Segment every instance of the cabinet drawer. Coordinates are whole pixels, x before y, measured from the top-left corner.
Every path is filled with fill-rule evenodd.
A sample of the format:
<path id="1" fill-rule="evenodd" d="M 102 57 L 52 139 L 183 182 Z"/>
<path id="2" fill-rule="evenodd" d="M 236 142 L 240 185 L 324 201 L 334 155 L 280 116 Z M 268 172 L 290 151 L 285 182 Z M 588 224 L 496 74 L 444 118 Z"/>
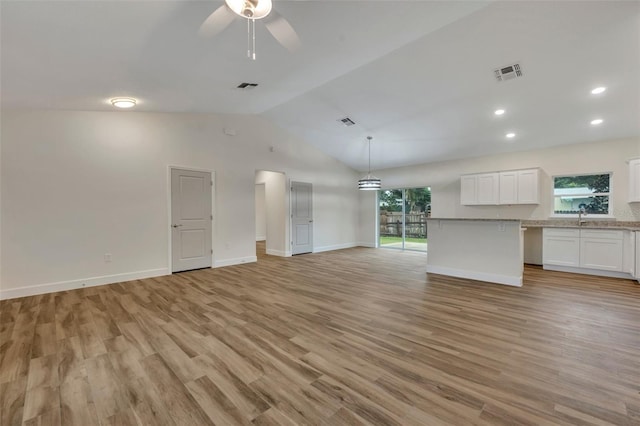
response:
<path id="1" fill-rule="evenodd" d="M 574 237 L 576 238 L 580 237 L 580 229 L 564 228 L 543 228 L 543 237 Z"/>
<path id="2" fill-rule="evenodd" d="M 601 239 L 610 239 L 623 240 L 623 230 L 613 230 L 581 229 L 580 232 L 580 238 Z"/>

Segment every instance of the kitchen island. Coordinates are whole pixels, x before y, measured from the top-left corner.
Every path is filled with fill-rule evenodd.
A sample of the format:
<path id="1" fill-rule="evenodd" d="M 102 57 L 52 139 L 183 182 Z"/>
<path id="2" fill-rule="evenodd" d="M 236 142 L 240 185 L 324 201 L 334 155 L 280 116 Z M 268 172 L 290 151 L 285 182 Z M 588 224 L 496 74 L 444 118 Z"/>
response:
<path id="1" fill-rule="evenodd" d="M 520 220 L 514 219 L 466 219 L 428 218 L 427 223 L 428 246 L 427 265 L 427 273 L 432 273 L 514 286 L 522 286 L 523 274 L 523 231 Z"/>

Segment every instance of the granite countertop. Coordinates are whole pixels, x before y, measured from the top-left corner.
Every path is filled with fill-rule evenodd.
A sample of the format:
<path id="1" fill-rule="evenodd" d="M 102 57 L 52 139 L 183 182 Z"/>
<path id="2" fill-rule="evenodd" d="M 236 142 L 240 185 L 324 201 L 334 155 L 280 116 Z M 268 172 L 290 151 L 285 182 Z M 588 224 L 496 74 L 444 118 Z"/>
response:
<path id="1" fill-rule="evenodd" d="M 615 221 L 597 220 L 589 221 L 588 218 L 586 223 L 580 226 L 578 224 L 578 219 L 552 219 L 548 220 L 522 220 L 522 227 L 537 228 L 568 228 L 591 229 L 612 229 L 621 230 L 640 231 L 640 222 L 636 221 Z"/>
<path id="2" fill-rule="evenodd" d="M 432 217 L 425 220 L 434 220 L 457 221 L 514 222 L 521 222 L 521 227 L 534 228 L 568 228 L 591 229 L 612 229 L 621 230 L 640 231 L 640 221 L 634 221 L 588 220 L 585 224 L 578 226 L 578 218 L 572 219 L 527 220 L 525 219 L 499 218 L 442 218 Z"/>
<path id="3" fill-rule="evenodd" d="M 504 221 L 518 222 L 522 220 L 520 219 L 498 218 L 437 218 L 432 217 L 425 219 L 428 220 L 439 220 L 472 221 L 490 221 L 497 222 L 495 221 L 506 222 Z"/>

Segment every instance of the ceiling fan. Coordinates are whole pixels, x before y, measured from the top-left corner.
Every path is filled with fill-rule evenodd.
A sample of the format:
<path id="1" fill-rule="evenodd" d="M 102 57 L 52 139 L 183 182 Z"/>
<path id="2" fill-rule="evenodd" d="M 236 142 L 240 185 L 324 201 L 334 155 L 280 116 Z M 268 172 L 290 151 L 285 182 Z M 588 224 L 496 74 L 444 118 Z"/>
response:
<path id="1" fill-rule="evenodd" d="M 206 37 L 212 37 L 218 34 L 228 27 L 235 18 L 239 16 L 247 20 L 247 56 L 255 61 L 256 56 L 255 49 L 255 21 L 263 19 L 267 29 L 278 42 L 287 49 L 292 52 L 296 50 L 300 47 L 300 40 L 297 34 L 288 21 L 273 9 L 271 0 L 225 0 L 225 3 L 213 12 L 202 24 L 199 31 L 200 35 Z"/>

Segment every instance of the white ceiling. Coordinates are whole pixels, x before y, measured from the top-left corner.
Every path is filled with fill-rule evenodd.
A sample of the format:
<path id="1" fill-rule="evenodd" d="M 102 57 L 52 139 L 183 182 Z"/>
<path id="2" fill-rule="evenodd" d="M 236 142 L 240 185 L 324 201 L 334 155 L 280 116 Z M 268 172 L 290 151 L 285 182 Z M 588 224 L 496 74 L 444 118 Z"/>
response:
<path id="1" fill-rule="evenodd" d="M 1 1 L 1 82 L 3 107 L 87 110 L 113 110 L 107 100 L 115 96 L 131 96 L 140 100 L 138 111 L 241 113 L 260 114 L 357 170 L 367 169 L 366 136 L 372 134 L 372 165 L 374 169 L 617 138 L 640 137 L 640 1 L 504 1 L 274 1 L 274 8 L 290 22 L 302 40 L 302 49 L 290 54 L 257 22 L 257 61 L 246 59 L 246 24 L 239 18 L 222 33 L 209 40 L 198 36 L 199 25 L 223 2 L 213 1 Z M 523 65 L 524 78 L 498 83 L 493 78 L 493 69 L 517 61 Z M 234 88 L 241 82 L 260 83 L 257 89 L 244 91 Z M 589 91 L 600 84 L 609 88 L 602 96 L 592 96 Z M 347 115 L 358 124 L 347 128 L 336 121 Z M 606 120 L 599 128 L 588 125 L 594 117 Z M 492 115 L 498 106 L 508 110 L 502 118 Z M 518 135 L 508 143 L 503 135 L 512 130 Z"/>

